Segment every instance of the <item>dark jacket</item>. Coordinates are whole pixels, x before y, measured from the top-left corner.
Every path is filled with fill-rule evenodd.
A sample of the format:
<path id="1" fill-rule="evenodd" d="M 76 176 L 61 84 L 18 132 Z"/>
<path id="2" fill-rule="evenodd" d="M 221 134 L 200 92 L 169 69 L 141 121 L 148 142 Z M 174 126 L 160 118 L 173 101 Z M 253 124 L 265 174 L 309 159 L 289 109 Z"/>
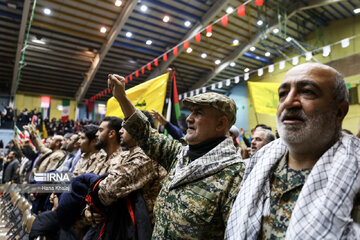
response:
<path id="1" fill-rule="evenodd" d="M 3 183 L 10 182 L 8 181 L 13 181 L 16 183 L 18 182 L 19 178 L 18 174 L 16 172 L 19 166 L 19 162 L 20 163 L 18 159 L 15 159 L 8 163 L 4 169 L 3 178 Z"/>

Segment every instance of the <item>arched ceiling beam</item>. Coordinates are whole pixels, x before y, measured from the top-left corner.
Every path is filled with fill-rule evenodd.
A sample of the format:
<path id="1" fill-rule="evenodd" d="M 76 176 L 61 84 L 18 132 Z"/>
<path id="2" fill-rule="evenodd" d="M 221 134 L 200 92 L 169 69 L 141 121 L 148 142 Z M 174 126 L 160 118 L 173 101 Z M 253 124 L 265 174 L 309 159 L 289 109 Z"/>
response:
<path id="1" fill-rule="evenodd" d="M 78 105 L 81 102 L 85 95 L 95 76 L 97 71 L 99 68 L 106 55 L 110 49 L 116 38 L 127 20 L 134 9 L 138 1 L 134 1 L 128 0 L 124 8 L 114 24 L 112 29 L 109 32 L 106 43 L 103 44 L 100 50 L 96 55 L 92 63 L 90 68 L 86 74 L 82 83 L 76 94 L 76 99 Z"/>

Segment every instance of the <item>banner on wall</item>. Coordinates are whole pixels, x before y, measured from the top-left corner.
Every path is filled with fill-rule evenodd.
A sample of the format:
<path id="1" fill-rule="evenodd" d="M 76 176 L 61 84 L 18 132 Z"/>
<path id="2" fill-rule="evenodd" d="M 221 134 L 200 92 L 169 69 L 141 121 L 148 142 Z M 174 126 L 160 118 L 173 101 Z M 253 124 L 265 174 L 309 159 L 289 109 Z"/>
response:
<path id="1" fill-rule="evenodd" d="M 127 90 L 126 89 L 126 93 L 131 102 L 135 105 L 135 107 L 141 110 L 145 110 L 150 111 L 153 109 L 159 112 L 162 112 L 166 94 L 167 84 L 169 73 L 167 73 L 150 80 L 136 86 Z M 115 116 L 123 119 L 124 115 L 117 100 L 113 96 L 107 101 L 106 112 L 106 116 Z"/>
<path id="2" fill-rule="evenodd" d="M 277 111 L 278 101 L 278 88 L 280 85 L 280 83 L 276 83 L 256 82 L 248 82 L 248 88 L 250 92 L 251 96 L 251 99 L 255 112 L 264 114 L 273 115 L 275 116 Z"/>

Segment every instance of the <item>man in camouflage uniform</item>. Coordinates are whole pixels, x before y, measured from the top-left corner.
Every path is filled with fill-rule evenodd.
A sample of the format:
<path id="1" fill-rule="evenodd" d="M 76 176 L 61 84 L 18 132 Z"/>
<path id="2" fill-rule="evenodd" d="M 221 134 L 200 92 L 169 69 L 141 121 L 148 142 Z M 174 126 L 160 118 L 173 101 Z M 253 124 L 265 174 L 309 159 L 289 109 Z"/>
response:
<path id="1" fill-rule="evenodd" d="M 185 99 L 184 103 L 193 111 L 187 119 L 188 129 L 184 140 L 179 141 L 170 139 L 151 128 L 143 114 L 137 110 L 127 97 L 125 91 L 124 78 L 117 75 L 109 75 L 108 83 L 115 97 L 119 102 L 124 114 L 127 119 L 123 125 L 137 143 L 150 158 L 159 162 L 169 173 L 164 180 L 155 206 L 154 213 L 156 220 L 152 239 L 223 239 L 227 219 L 233 202 L 238 192 L 244 169 L 244 163 L 236 150 L 231 137 L 226 137 L 230 127 L 234 124 L 236 116 L 236 106 L 234 101 L 223 95 L 212 93 L 201 94 L 194 97 Z"/>
<path id="2" fill-rule="evenodd" d="M 341 125 L 349 107 L 347 90 L 343 77 L 334 69 L 323 64 L 315 63 L 306 63 L 293 68 L 286 74 L 282 83 L 279 88 L 279 104 L 277 114 L 277 122 L 280 138 L 268 144 L 259 150 L 248 162 L 239 194 L 233 206 L 226 230 L 226 238 L 235 240 L 250 239 L 360 239 L 360 230 L 359 219 L 355 217 L 359 212 L 359 197 L 360 181 L 360 156 L 360 140 L 352 136 L 341 133 Z"/>
<path id="3" fill-rule="evenodd" d="M 73 178 L 83 174 L 88 173 L 94 173 L 100 175 L 106 173 L 109 165 L 106 160 L 106 153 L 95 148 L 96 140 L 96 133 L 98 130 L 98 125 L 91 124 L 83 127 L 82 131 L 79 133 L 80 137 L 80 146 L 82 154 L 81 158 L 75 168 L 73 174 Z"/>

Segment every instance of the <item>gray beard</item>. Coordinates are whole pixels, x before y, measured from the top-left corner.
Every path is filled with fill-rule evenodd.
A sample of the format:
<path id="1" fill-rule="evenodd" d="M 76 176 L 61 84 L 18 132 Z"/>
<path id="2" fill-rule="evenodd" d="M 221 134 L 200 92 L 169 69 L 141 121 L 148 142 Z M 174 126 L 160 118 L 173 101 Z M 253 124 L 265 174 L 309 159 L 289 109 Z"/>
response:
<path id="1" fill-rule="evenodd" d="M 277 115 L 277 125 L 278 131 L 280 138 L 284 140 L 287 145 L 300 144 L 304 144 L 314 146 L 319 146 L 327 143 L 336 136 L 335 117 L 335 112 L 330 110 L 323 113 L 315 112 L 312 117 L 308 118 L 303 111 L 299 109 L 295 111 L 290 109 L 290 111 L 284 110 L 280 117 Z M 291 112 L 296 114 L 302 118 L 304 122 L 295 126 L 293 125 L 286 125 L 282 123 L 283 116 L 291 111 Z"/>

